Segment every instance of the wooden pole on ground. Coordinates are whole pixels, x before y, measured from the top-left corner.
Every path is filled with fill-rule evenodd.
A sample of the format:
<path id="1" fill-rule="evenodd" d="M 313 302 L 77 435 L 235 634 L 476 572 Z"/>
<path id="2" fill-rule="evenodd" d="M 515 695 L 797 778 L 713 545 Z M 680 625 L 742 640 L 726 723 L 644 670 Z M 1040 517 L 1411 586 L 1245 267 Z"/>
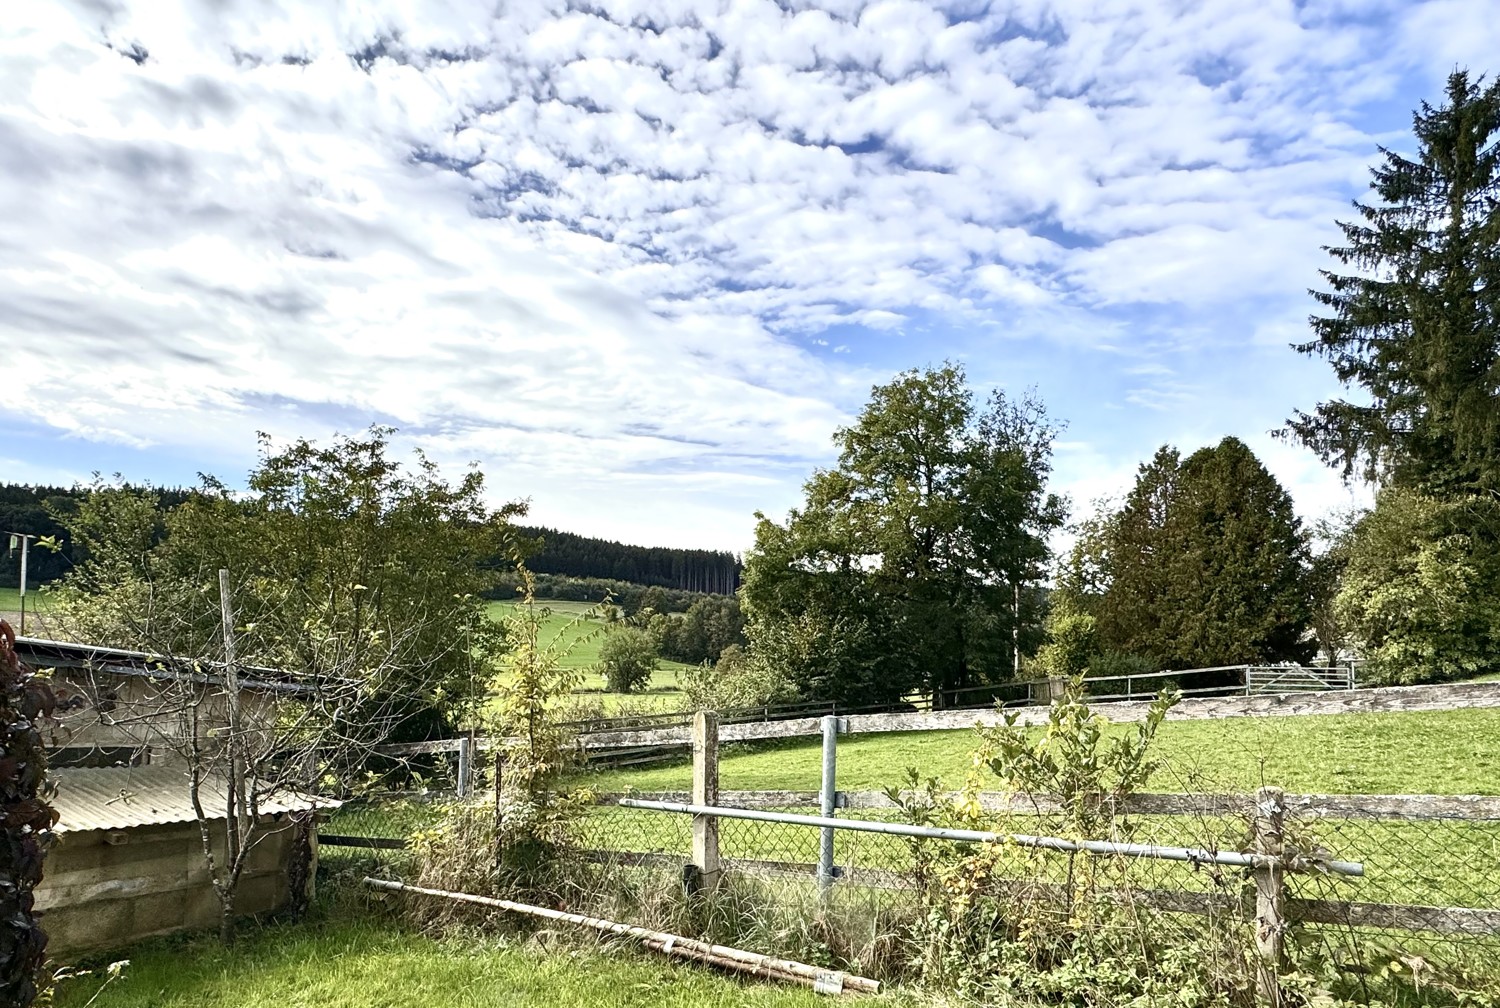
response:
<path id="1" fill-rule="evenodd" d="M 1254 848 L 1257 853 L 1270 855 L 1278 859 L 1275 863 L 1254 869 L 1256 896 L 1255 936 L 1257 960 L 1256 983 L 1258 1003 L 1269 1008 L 1282 1008 L 1280 973 L 1284 952 L 1284 938 L 1286 925 L 1284 847 L 1285 798 L 1281 788 L 1262 787 L 1255 793 Z"/>
<path id="2" fill-rule="evenodd" d="M 731 960 L 768 976 L 785 974 L 817 982 L 813 988 L 821 993 L 879 993 L 880 983 L 872 979 L 830 970 L 791 960 L 779 959 L 768 955 L 715 944 L 679 935 L 655 931 L 638 926 L 484 896 L 418 887 L 394 881 L 366 877 L 363 883 L 372 888 L 445 898 L 587 927 L 609 933 L 667 946 L 664 950 L 685 949 L 713 959 Z"/>
<path id="3" fill-rule="evenodd" d="M 694 717 L 692 732 L 693 782 L 692 791 L 694 804 L 717 805 L 719 788 L 718 744 L 718 714 L 712 711 L 698 711 Z M 695 815 L 692 824 L 692 863 L 697 868 L 698 886 L 702 892 L 712 892 L 717 886 L 721 876 L 719 844 L 719 823 L 716 816 Z"/>

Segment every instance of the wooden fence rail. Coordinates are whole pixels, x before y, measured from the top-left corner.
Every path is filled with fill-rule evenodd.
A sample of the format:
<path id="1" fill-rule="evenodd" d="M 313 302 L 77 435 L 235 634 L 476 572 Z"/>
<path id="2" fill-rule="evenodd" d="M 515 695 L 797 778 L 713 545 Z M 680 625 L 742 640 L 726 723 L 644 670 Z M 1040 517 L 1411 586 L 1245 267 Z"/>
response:
<path id="1" fill-rule="evenodd" d="M 1184 699 L 1169 711 L 1166 719 L 1176 721 L 1252 717 L 1291 717 L 1342 714 L 1441 711 L 1477 708 L 1500 708 L 1500 682 L 1465 683 Z M 995 710 L 973 710 L 854 715 L 839 718 L 846 733 L 956 730 L 998 725 L 1008 715 L 1024 726 L 1045 725 L 1049 712 L 1045 705 Z M 691 726 L 602 732 L 579 736 L 578 745 L 587 751 L 655 746 L 690 746 Z M 720 743 L 822 735 L 822 717 L 730 724 L 720 726 Z M 393 756 L 457 752 L 464 742 L 463 738 L 377 747 L 376 752 Z M 1146 700 L 1099 703 L 1095 709 L 1113 722 L 1125 723 L 1143 721 L 1151 705 Z M 508 739 L 476 738 L 473 744 L 480 749 L 504 748 Z"/>
<path id="2" fill-rule="evenodd" d="M 1289 921 L 1375 929 L 1431 932 L 1439 934 L 1481 936 L 1500 935 L 1500 909 L 1427 906 L 1287 897 L 1284 912 Z M 1254 899 L 1222 893 L 1143 889 L 1121 890 L 1120 899 L 1154 909 L 1205 916 L 1232 913 L 1254 917 Z M 570 850 L 570 855 L 595 863 L 681 870 L 684 855 L 655 852 L 634 852 L 603 849 Z M 813 879 L 818 876 L 818 863 L 742 858 L 724 858 L 721 863 L 727 869 L 758 874 Z M 909 875 L 892 870 L 851 866 L 836 866 L 836 876 L 846 884 L 898 890 L 914 889 L 915 884 Z M 1015 884 L 1037 890 L 1048 888 L 1044 883 L 1028 882 Z"/>

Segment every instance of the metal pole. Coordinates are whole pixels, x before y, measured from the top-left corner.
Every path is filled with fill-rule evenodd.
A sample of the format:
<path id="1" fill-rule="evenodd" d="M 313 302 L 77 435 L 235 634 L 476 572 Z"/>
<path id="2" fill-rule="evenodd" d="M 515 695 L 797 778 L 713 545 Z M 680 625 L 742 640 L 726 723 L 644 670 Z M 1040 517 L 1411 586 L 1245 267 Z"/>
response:
<path id="1" fill-rule="evenodd" d="M 1065 852 L 1086 852 L 1251 868 L 1282 864 L 1293 870 L 1312 867 L 1343 875 L 1364 876 L 1364 866 L 1360 863 L 1302 857 L 1288 863 L 1284 859 L 1262 854 L 1093 840 L 1071 840 L 1063 838 L 920 826 L 856 819 L 847 819 L 639 799 L 623 798 L 617 801 L 618 806 L 694 815 L 699 818 L 711 817 L 732 818 L 894 835 L 976 843 L 1012 843 L 1021 846 Z"/>
<path id="2" fill-rule="evenodd" d="M 836 810 L 836 757 L 839 720 L 836 715 L 822 717 L 822 772 L 820 790 L 820 809 L 823 817 L 832 818 Z M 833 828 L 825 827 L 821 830 L 818 875 L 820 886 L 826 891 L 834 881 L 834 862 L 835 836 Z"/>
<path id="3" fill-rule="evenodd" d="M 21 554 L 19 587 L 20 607 L 20 634 L 24 636 L 26 632 L 26 597 L 28 570 L 29 536 L 22 535 L 21 540 Z"/>

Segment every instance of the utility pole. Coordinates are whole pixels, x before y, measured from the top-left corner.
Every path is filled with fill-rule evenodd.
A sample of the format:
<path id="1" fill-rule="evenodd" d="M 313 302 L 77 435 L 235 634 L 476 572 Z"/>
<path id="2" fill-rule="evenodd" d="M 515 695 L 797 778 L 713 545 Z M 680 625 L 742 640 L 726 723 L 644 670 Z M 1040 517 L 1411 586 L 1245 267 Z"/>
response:
<path id="1" fill-rule="evenodd" d="M 23 637 L 26 632 L 26 600 L 28 568 L 29 542 L 39 536 L 12 532 L 10 536 L 10 550 L 13 555 L 19 544 L 21 554 L 19 587 L 20 605 L 20 633 Z"/>

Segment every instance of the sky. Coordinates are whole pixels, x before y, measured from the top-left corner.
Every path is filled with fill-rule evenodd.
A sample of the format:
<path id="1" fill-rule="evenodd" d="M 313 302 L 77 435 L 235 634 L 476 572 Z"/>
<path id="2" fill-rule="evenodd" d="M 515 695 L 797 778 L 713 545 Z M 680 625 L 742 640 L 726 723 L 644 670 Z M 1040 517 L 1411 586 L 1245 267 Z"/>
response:
<path id="1" fill-rule="evenodd" d="M 73 484 L 98 472 L 161 485 L 191 484 L 202 471 L 239 484 L 256 460 L 256 432 L 321 440 L 385 423 L 455 476 L 477 462 L 495 501 L 529 498 L 532 522 L 643 544 L 743 550 L 753 542 L 754 511 L 783 515 L 814 468 L 834 462 L 833 434 L 896 371 L 956 360 L 979 391 L 1035 392 L 1065 427 L 1055 449 L 1053 487 L 1076 505 L 1127 491 L 1137 466 L 1164 442 L 1188 451 L 1235 434 L 1255 450 L 1309 519 L 1364 498 L 1304 449 L 1270 435 L 1295 411 L 1341 394 L 1325 362 L 1296 353 L 1336 225 L 1366 191 L 1378 145 L 1409 151 L 1411 112 L 1457 67 L 1500 73 L 1500 20 L 1483 0 L 907 2 L 355 0 L 26 0 L 0 18 L 0 481 Z"/>

